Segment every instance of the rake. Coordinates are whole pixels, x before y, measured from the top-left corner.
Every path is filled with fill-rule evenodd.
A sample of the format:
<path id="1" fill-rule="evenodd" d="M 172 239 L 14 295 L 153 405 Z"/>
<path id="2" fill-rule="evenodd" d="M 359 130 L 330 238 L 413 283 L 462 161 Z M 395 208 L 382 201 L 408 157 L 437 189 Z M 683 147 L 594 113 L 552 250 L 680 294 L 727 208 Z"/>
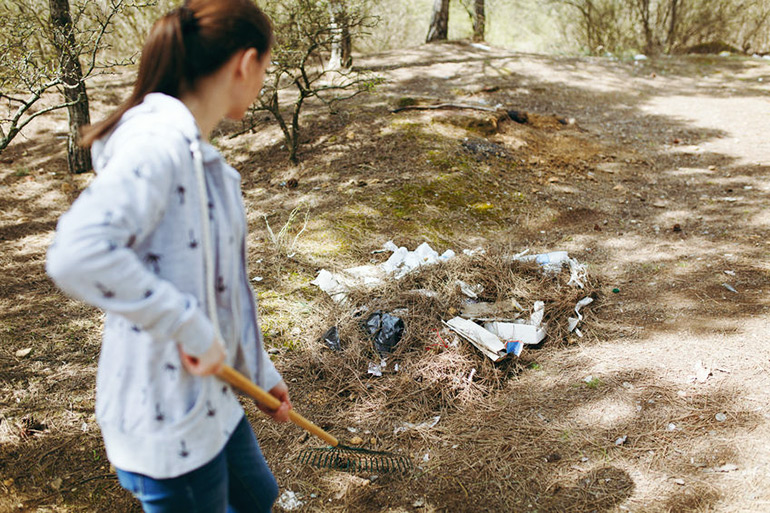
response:
<path id="1" fill-rule="evenodd" d="M 298 458 L 301 463 L 308 464 L 317 468 L 327 468 L 351 472 L 395 472 L 411 470 L 412 464 L 410 458 L 383 451 L 376 451 L 342 445 L 335 437 L 292 409 L 289 413 L 289 418 L 293 423 L 327 442 L 332 447 L 322 448 L 311 448 L 302 450 Z M 232 386 L 242 391 L 261 404 L 272 409 L 278 409 L 281 403 L 278 399 L 255 384 L 230 366 L 225 365 L 217 374 L 218 377 Z"/>

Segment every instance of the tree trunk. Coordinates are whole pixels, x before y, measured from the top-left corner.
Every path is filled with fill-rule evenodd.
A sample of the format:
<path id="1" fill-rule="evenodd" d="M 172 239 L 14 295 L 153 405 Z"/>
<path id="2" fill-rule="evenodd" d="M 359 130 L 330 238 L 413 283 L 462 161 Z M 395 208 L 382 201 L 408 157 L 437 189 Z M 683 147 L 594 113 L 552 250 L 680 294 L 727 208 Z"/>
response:
<path id="1" fill-rule="evenodd" d="M 474 28 L 473 41 L 477 42 L 481 42 L 485 40 L 485 0 L 475 0 L 474 19 Z"/>
<path id="2" fill-rule="evenodd" d="M 448 34 L 449 10 L 449 0 L 434 0 L 433 16 L 426 40 L 428 43 L 441 40 L 447 40 Z"/>
<path id="3" fill-rule="evenodd" d="M 639 0 L 638 3 L 639 12 L 645 37 L 645 46 L 644 50 L 645 54 L 650 55 L 655 53 L 655 47 L 653 39 L 653 31 L 651 25 L 651 21 L 650 0 Z"/>
<path id="4" fill-rule="evenodd" d="M 350 33 L 348 16 L 343 1 L 339 0 L 332 0 L 329 4 L 331 19 L 331 31 L 332 35 L 331 48 L 331 56 L 327 67 L 330 69 L 350 68 L 352 65 L 352 42 Z"/>
<path id="5" fill-rule="evenodd" d="M 71 173 L 82 173 L 92 170 L 90 151 L 86 148 L 80 147 L 80 128 L 90 123 L 88 99 L 85 84 L 82 77 L 82 70 L 78 55 L 75 51 L 76 44 L 73 29 L 68 0 L 49 0 L 50 14 L 53 31 L 53 43 L 58 53 L 60 69 L 63 82 L 63 94 L 66 102 L 72 104 L 68 106 L 69 127 L 68 148 L 68 165 Z"/>
<path id="6" fill-rule="evenodd" d="M 670 22 L 669 29 L 667 37 L 667 52 L 670 54 L 676 43 L 676 30 L 678 23 L 677 15 L 678 0 L 671 0 L 671 5 Z"/>

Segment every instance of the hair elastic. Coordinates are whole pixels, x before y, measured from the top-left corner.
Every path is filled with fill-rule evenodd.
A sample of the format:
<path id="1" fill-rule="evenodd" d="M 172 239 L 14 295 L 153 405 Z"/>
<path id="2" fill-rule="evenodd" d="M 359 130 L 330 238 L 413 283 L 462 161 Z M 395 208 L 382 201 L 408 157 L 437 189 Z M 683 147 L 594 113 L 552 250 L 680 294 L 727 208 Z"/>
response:
<path id="1" fill-rule="evenodd" d="M 186 6 L 180 6 L 176 11 L 178 16 L 180 20 L 181 27 L 183 32 L 189 32 L 198 29 L 198 23 L 193 10 Z"/>

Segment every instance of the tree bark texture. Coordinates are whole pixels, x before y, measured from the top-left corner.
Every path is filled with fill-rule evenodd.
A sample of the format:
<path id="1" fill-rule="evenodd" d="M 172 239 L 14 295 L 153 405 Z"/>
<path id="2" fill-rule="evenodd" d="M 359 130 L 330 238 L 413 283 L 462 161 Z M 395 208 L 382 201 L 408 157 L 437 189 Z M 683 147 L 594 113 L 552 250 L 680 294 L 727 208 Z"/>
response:
<path id="1" fill-rule="evenodd" d="M 347 11 L 342 0 L 332 0 L 329 4 L 331 19 L 331 30 L 332 34 L 331 49 L 331 55 L 328 66 L 329 69 L 351 68 L 352 64 L 352 40 L 349 28 L 349 23 Z"/>
<path id="2" fill-rule="evenodd" d="M 667 50 L 670 54 L 676 43 L 676 31 L 678 22 L 677 15 L 678 0 L 672 0 L 671 3 L 670 18 L 670 22 L 669 29 L 667 37 Z"/>
<path id="3" fill-rule="evenodd" d="M 433 16 L 426 40 L 429 43 L 434 41 L 447 40 L 448 36 L 449 10 L 449 0 L 434 0 Z"/>
<path id="4" fill-rule="evenodd" d="M 80 147 L 80 128 L 90 123 L 89 106 L 85 84 L 82 77 L 82 70 L 78 55 L 75 50 L 76 44 L 68 0 L 49 0 L 50 14 L 53 32 L 53 42 L 59 57 L 59 62 L 63 83 L 63 93 L 66 103 L 74 103 L 68 107 L 69 126 L 68 147 L 68 164 L 70 173 L 82 173 L 92 170 L 90 151 L 86 148 Z"/>
<path id="5" fill-rule="evenodd" d="M 485 0 L 475 0 L 474 9 L 474 28 L 473 41 L 478 42 L 485 41 Z"/>
<path id="6" fill-rule="evenodd" d="M 638 0 L 637 5 L 644 32 L 645 44 L 644 52 L 648 55 L 655 53 L 655 45 L 653 35 L 653 29 L 651 23 L 651 4 L 650 0 Z"/>

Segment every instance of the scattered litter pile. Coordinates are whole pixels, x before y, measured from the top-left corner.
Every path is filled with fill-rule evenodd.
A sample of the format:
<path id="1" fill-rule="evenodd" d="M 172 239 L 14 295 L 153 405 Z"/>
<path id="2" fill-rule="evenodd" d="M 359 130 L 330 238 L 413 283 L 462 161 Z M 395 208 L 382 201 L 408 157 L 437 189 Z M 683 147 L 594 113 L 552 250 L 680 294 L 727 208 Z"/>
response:
<path id="1" fill-rule="evenodd" d="M 460 313 L 446 320 L 442 316 L 441 323 L 455 333 L 472 344 L 493 362 L 498 362 L 511 355 L 520 356 L 524 345 L 538 345 L 545 339 L 550 329 L 545 321 L 546 303 L 539 299 L 534 300 L 528 309 L 521 305 L 530 299 L 515 289 L 505 290 L 503 280 L 496 281 L 495 272 L 484 278 L 495 282 L 495 297 L 483 296 L 487 286 L 483 283 L 469 283 L 458 277 L 435 287 L 401 288 L 400 294 L 423 296 L 430 300 L 447 299 L 447 288 L 456 288 L 450 299 L 459 290 L 462 297 L 455 300 L 456 305 L 448 309 L 448 313 Z M 391 256 L 382 264 L 353 267 L 334 273 L 323 269 L 312 283 L 322 289 L 336 302 L 349 307 L 351 291 L 370 291 L 381 300 L 386 299 L 376 289 L 402 282 L 411 283 L 403 279 L 421 269 L 420 277 L 440 273 L 425 267 L 450 262 L 469 267 L 490 260 L 486 251 L 481 248 L 464 251 L 460 258 L 451 248 L 440 255 L 425 242 L 412 251 L 388 241 L 377 253 L 392 252 Z M 575 291 L 584 291 L 587 278 L 586 267 L 563 251 L 531 255 L 525 251 L 512 256 L 496 256 L 509 264 L 506 274 L 513 278 L 517 269 L 525 274 L 531 274 L 533 262 L 538 268 L 544 285 L 549 281 L 572 300 Z M 368 372 L 378 377 L 387 366 L 386 356 L 394 350 L 405 329 L 404 320 L 378 308 L 363 324 L 381 358 L 380 364 L 369 363 Z M 576 317 L 570 316 L 562 320 L 567 332 L 583 337 L 578 325 L 583 318 L 579 310 L 593 302 L 593 297 L 583 292 L 583 297 L 573 304 Z M 337 326 L 333 326 L 323 338 L 327 347 L 341 349 Z M 566 286 L 562 287 L 560 276 L 564 267 L 570 271 Z M 371 305 L 365 303 L 356 315 L 367 312 Z M 328 336 L 333 333 L 336 338 L 332 345 Z M 410 311 L 402 305 L 396 309 Z"/>
<path id="2" fill-rule="evenodd" d="M 425 439 L 436 437 L 462 420 L 456 413 L 473 410 L 491 395 L 506 388 L 510 379 L 537 362 L 539 351 L 574 341 L 593 332 L 599 325 L 588 304 L 597 297 L 595 287 L 584 266 L 563 252 L 532 256 L 503 247 L 439 253 L 425 243 L 411 251 L 390 242 L 372 253 L 372 264 L 341 270 L 322 270 L 313 283 L 325 291 L 311 307 L 316 316 L 311 321 L 318 333 L 305 350 L 284 352 L 280 361 L 283 377 L 308 393 L 294 396 L 295 406 L 321 426 L 325 426 L 351 446 L 408 455 L 418 468 L 432 465 L 434 449 L 426 450 Z M 300 451 L 307 442 L 303 439 L 286 442 Z M 458 446 L 459 441 L 452 441 L 450 447 Z"/>

